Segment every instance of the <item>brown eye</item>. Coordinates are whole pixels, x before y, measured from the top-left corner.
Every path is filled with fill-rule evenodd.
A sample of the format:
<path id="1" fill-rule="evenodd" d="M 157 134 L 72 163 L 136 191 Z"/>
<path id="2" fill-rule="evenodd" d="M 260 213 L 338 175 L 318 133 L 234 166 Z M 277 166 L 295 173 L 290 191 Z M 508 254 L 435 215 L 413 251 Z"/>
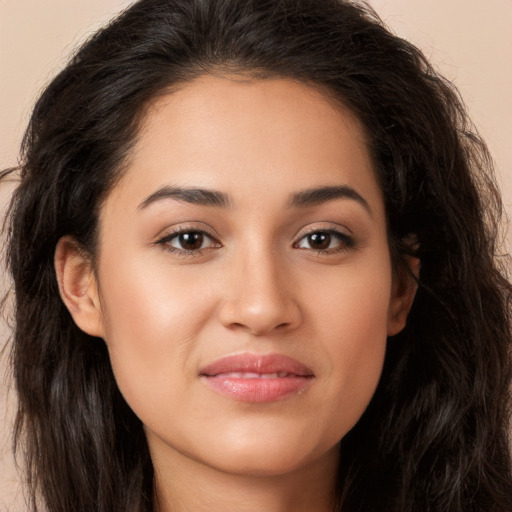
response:
<path id="1" fill-rule="evenodd" d="M 187 250 L 198 250 L 202 248 L 204 240 L 204 236 L 203 233 L 197 232 L 185 232 L 187 233 L 182 233 L 177 236 L 177 241 L 180 248 Z"/>
<path id="2" fill-rule="evenodd" d="M 158 244 L 163 246 L 168 250 L 172 252 L 182 253 L 186 254 L 195 252 L 199 253 L 203 249 L 220 247 L 221 244 L 205 232 L 197 230 L 184 230 L 166 236 L 157 242 Z"/>
<path id="3" fill-rule="evenodd" d="M 309 245 L 312 249 L 320 250 L 324 250 L 329 248 L 331 243 L 331 234 L 324 232 L 319 232 L 308 235 L 307 237 Z"/>
<path id="4" fill-rule="evenodd" d="M 303 236 L 295 245 L 295 248 L 311 250 L 328 254 L 345 250 L 347 250 L 355 246 L 355 242 L 352 237 L 337 231 L 332 230 L 328 231 L 317 231 L 311 232 Z"/>

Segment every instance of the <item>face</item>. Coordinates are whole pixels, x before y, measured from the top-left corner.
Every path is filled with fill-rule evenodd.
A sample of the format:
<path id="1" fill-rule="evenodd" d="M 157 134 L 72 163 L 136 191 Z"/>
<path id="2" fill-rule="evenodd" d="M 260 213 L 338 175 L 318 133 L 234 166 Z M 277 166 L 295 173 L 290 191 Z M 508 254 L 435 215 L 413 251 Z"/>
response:
<path id="1" fill-rule="evenodd" d="M 317 461 L 336 460 L 338 442 L 358 420 L 372 397 L 381 373 L 387 338 L 403 327 L 412 293 L 393 280 L 383 201 L 359 121 L 317 89 L 287 80 L 234 80 L 204 76 L 155 102 L 150 108 L 123 177 L 109 195 L 101 211 L 99 249 L 93 281 L 86 291 L 91 305 L 87 321 L 75 307 L 74 318 L 87 332 L 104 337 L 120 390 L 145 427 L 153 457 L 171 461 L 179 457 L 225 471 L 263 475 L 283 474 Z"/>

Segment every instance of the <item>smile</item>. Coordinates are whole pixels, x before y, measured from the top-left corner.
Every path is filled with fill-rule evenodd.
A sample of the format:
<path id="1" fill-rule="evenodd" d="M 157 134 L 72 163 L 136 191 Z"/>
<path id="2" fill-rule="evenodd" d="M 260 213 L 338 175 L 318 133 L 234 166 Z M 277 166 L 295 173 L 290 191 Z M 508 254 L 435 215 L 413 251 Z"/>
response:
<path id="1" fill-rule="evenodd" d="M 265 373 L 245 372 L 226 372 L 228 373 L 223 373 L 216 375 L 216 377 L 235 378 L 253 379 L 260 378 L 266 379 L 275 378 L 283 378 L 290 377 L 295 375 L 290 373 L 284 372 Z"/>
<path id="2" fill-rule="evenodd" d="M 314 378 L 313 372 L 307 367 L 295 359 L 279 354 L 258 355 L 252 354 L 241 354 L 220 359 L 202 369 L 200 375 L 203 381 L 214 391 L 235 400 L 256 403 L 272 402 L 304 392 Z"/>

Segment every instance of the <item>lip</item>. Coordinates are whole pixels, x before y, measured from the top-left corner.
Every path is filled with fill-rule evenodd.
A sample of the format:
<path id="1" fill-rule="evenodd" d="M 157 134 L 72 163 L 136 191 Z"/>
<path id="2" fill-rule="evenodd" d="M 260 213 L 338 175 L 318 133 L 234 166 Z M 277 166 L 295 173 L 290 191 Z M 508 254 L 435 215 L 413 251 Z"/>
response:
<path id="1" fill-rule="evenodd" d="M 314 378 L 314 373 L 305 365 L 293 358 L 280 354 L 239 354 L 222 358 L 213 362 L 200 370 L 200 377 L 210 388 L 219 393 L 235 400 L 249 402 L 271 402 L 302 393 Z"/>

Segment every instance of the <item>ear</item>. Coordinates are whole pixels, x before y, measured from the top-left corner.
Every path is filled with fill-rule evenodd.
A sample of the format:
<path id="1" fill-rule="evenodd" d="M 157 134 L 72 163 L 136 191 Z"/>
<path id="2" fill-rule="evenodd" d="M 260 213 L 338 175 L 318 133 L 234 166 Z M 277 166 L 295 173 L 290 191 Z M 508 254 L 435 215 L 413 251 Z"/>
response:
<path id="1" fill-rule="evenodd" d="M 87 334 L 97 337 L 104 337 L 104 330 L 97 283 L 90 259 L 85 252 L 73 238 L 65 236 L 58 241 L 55 252 L 54 263 L 61 297 L 77 326 Z"/>
<path id="2" fill-rule="evenodd" d="M 410 272 L 403 270 L 393 277 L 392 293 L 388 315 L 387 332 L 388 336 L 392 336 L 400 332 L 406 326 L 407 317 L 412 306 L 417 289 L 417 281 L 420 271 L 420 260 L 412 256 L 406 256 L 406 263 L 409 268 Z"/>

